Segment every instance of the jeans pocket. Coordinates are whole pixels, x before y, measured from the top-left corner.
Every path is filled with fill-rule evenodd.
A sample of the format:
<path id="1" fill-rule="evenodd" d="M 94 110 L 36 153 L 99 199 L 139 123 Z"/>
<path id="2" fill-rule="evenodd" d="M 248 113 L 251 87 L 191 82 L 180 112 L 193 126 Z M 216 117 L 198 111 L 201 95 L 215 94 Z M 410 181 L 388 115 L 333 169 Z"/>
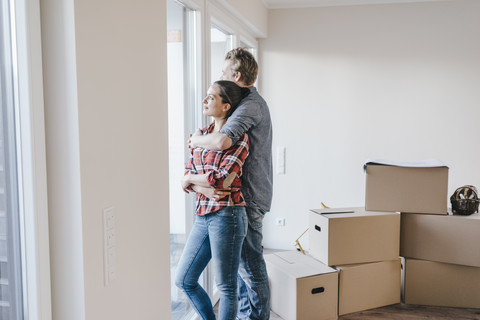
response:
<path id="1" fill-rule="evenodd" d="M 247 207 L 247 214 L 249 222 L 250 227 L 254 229 L 254 230 L 258 230 L 262 229 L 263 223 L 263 219 L 265 215 L 266 212 L 258 207 Z"/>
<path id="2" fill-rule="evenodd" d="M 223 217 L 233 217 L 235 213 L 234 212 L 233 207 L 225 207 L 227 208 L 222 208 L 222 209 L 214 213 L 217 215 Z"/>
<path id="3" fill-rule="evenodd" d="M 244 226 L 244 237 L 246 237 L 248 230 L 248 218 L 246 214 L 242 217 L 242 218 Z"/>

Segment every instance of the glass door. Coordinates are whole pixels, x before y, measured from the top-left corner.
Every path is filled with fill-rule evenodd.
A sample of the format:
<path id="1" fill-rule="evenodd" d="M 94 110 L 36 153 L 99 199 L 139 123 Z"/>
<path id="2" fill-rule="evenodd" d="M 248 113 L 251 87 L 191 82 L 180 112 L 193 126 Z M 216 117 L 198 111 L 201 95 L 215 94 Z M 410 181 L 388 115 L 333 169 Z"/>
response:
<path id="1" fill-rule="evenodd" d="M 220 79 L 226 53 L 233 48 L 234 38 L 232 32 L 228 32 L 218 24 L 210 22 L 210 35 L 200 36 L 201 27 L 204 21 L 200 15 L 200 11 L 192 10 L 181 1 L 167 0 L 167 24 L 168 34 L 167 38 L 168 80 L 169 143 L 170 189 L 170 240 L 171 280 L 172 320 L 179 320 L 192 319 L 196 316 L 183 292 L 176 288 L 174 281 L 176 268 L 194 219 L 195 198 L 193 194 L 185 194 L 180 186 L 180 179 L 183 175 L 185 164 L 190 154 L 186 144 L 190 133 L 194 132 L 197 128 L 204 127 L 212 121 L 203 117 L 201 106 L 204 94 L 210 83 Z M 218 303 L 218 292 L 214 283 L 213 274 L 210 263 L 200 278 L 200 283 L 210 296 L 213 304 Z M 202 56 L 204 52 L 208 54 Z"/>
<path id="2" fill-rule="evenodd" d="M 215 24 L 211 24 L 211 29 L 210 40 L 211 38 L 210 51 L 211 56 L 210 63 L 211 68 L 210 72 L 211 78 L 211 82 L 219 80 L 224 63 L 226 53 L 232 49 L 233 49 L 233 36 L 229 33 L 216 26 Z"/>
<path id="3" fill-rule="evenodd" d="M 221 72 L 224 64 L 226 53 L 232 49 L 233 49 L 233 36 L 227 32 L 224 31 L 212 23 L 210 31 L 210 82 L 212 83 L 220 79 Z M 206 281 L 205 280 L 206 290 L 209 294 L 213 304 L 217 303 L 219 299 L 219 294 L 213 278 L 212 264 L 210 263 L 205 273 Z M 206 119 L 208 124 L 212 122 L 212 119 Z"/>
<path id="4" fill-rule="evenodd" d="M 174 0 L 167 0 L 167 31 L 168 91 L 169 163 L 170 209 L 170 254 L 171 276 L 171 304 L 172 320 L 192 319 L 195 314 L 183 292 L 175 286 L 174 279 L 177 265 L 193 223 L 194 213 L 194 195 L 184 193 L 180 186 L 180 180 L 183 175 L 186 162 L 190 155 L 186 143 L 190 134 L 201 125 L 201 106 L 202 96 L 200 91 L 201 83 L 198 70 L 200 65 L 199 60 L 200 56 L 197 49 L 198 42 L 196 38 L 197 12 L 191 10 Z M 202 276 L 200 284 L 204 285 L 204 277 Z"/>
<path id="5" fill-rule="evenodd" d="M 21 224 L 20 195 L 18 169 L 17 126 L 18 119 L 17 114 L 18 106 L 17 85 L 18 81 L 15 48 L 14 28 L 11 19 L 12 3 L 8 1 L 2 1 L 0 5 L 0 67 L 1 71 L 0 78 L 0 98 L 1 102 L 0 121 L 0 320 L 15 319 L 24 319 L 24 271 L 22 263 Z"/>
<path id="6" fill-rule="evenodd" d="M 240 47 L 246 48 L 255 58 L 257 58 L 256 49 L 256 48 L 251 46 L 246 43 L 247 42 L 240 41 Z"/>

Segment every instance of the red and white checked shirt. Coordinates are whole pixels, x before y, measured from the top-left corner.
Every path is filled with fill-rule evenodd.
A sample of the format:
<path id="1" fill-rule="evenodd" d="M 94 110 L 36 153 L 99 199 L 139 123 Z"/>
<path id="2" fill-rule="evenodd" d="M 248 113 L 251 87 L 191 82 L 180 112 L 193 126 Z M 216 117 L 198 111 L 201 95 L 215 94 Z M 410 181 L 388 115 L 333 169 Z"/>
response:
<path id="1" fill-rule="evenodd" d="M 244 134 L 233 146 L 226 150 L 220 151 L 215 151 L 198 148 L 192 149 L 192 154 L 185 168 L 185 175 L 189 172 L 195 174 L 207 174 L 207 179 L 211 186 L 219 189 L 223 189 L 223 182 L 228 175 L 232 172 L 238 173 L 231 185 L 231 195 L 217 201 L 212 200 L 199 193 L 196 194 L 196 215 L 205 215 L 217 211 L 230 205 L 239 206 L 245 206 L 246 204 L 243 195 L 240 190 L 241 186 L 241 182 L 240 177 L 242 173 L 242 167 L 249 152 L 249 142 L 248 135 Z M 210 133 L 214 127 L 214 122 L 209 127 L 201 130 L 203 135 Z M 189 191 L 193 191 L 189 186 Z"/>

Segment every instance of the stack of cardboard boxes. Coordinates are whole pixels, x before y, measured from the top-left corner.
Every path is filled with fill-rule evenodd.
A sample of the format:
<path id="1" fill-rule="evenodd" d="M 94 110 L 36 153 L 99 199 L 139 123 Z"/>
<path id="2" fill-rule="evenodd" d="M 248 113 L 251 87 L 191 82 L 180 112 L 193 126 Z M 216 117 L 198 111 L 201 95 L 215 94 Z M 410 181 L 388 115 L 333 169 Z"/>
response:
<path id="1" fill-rule="evenodd" d="M 334 209 L 311 210 L 309 224 L 310 255 L 327 265 L 334 267 L 339 273 L 338 314 L 341 315 L 400 302 L 401 270 L 401 264 L 399 256 L 400 228 L 400 217 L 399 213 L 366 211 L 362 208 L 347 208 L 342 210 Z"/>
<path id="2" fill-rule="evenodd" d="M 401 244 L 401 255 L 405 257 L 405 303 L 414 304 L 457 307 L 480 308 L 480 250 L 478 245 L 480 241 L 480 215 L 476 213 L 469 216 L 449 215 L 428 215 L 410 214 L 404 213 L 402 217 Z"/>
<path id="3" fill-rule="evenodd" d="M 448 167 L 436 161 L 413 163 L 369 162 L 365 165 L 366 177 L 366 199 L 365 208 L 323 209 L 310 211 L 309 234 L 309 255 L 305 256 L 297 252 L 281 252 L 265 256 L 272 288 L 272 310 L 287 320 L 298 319 L 335 319 L 340 315 L 375 308 L 400 302 L 401 282 L 401 267 L 400 256 L 405 257 L 404 280 L 405 303 L 444 306 L 480 308 L 480 248 L 480 217 L 479 213 L 469 216 L 447 215 Z M 337 276 L 337 290 L 332 284 Z"/>
<path id="4" fill-rule="evenodd" d="M 425 305 L 480 308 L 480 250 L 478 246 L 480 242 L 480 217 L 478 213 L 469 216 L 453 215 L 447 211 L 448 168 L 441 163 L 433 161 L 413 164 L 409 166 L 388 165 L 376 163 L 366 164 L 367 181 L 366 210 L 393 210 L 401 212 L 400 255 L 405 258 L 404 279 L 405 303 Z"/>

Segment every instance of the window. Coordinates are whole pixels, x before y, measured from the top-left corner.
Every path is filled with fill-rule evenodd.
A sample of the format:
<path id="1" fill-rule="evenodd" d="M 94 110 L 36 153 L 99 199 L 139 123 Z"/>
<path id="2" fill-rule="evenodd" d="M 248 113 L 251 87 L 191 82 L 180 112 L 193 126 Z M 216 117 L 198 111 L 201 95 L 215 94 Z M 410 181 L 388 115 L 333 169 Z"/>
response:
<path id="1" fill-rule="evenodd" d="M 255 58 L 257 56 L 256 52 L 256 48 L 253 47 L 242 41 L 240 43 L 240 47 L 246 48 Z"/>
<path id="2" fill-rule="evenodd" d="M 198 13 L 173 0 L 167 0 L 167 25 L 168 33 L 167 37 L 168 83 L 169 163 L 170 179 L 169 183 L 170 193 L 170 245 L 172 320 L 190 319 L 194 316 L 194 312 L 189 304 L 185 295 L 174 284 L 175 271 L 193 222 L 194 212 L 194 195 L 184 193 L 180 186 L 180 179 L 183 175 L 186 162 L 190 156 L 186 144 L 190 133 L 194 132 L 201 125 L 201 109 L 202 95 L 200 91 L 201 83 L 200 73 L 198 72 L 200 56 L 197 49 L 198 43 L 196 36 L 197 15 Z"/>
<path id="3" fill-rule="evenodd" d="M 223 31 L 219 28 L 213 24 L 211 26 L 211 33 L 210 37 L 211 41 L 211 46 L 210 50 L 211 56 L 211 83 L 219 79 L 223 68 L 225 56 L 227 52 L 233 49 L 233 36 L 227 32 Z"/>
<path id="4" fill-rule="evenodd" d="M 39 9 L 38 0 L 6 0 L 0 4 L 0 82 L 0 98 L 1 102 L 0 119 L 0 319 L 51 319 L 50 279 L 46 182 L 46 176 L 42 86 Z"/>
<path id="5" fill-rule="evenodd" d="M 240 43 L 234 31 L 239 29 L 237 24 L 234 28 L 228 23 L 232 21 L 228 12 L 220 9 L 210 1 L 184 0 L 167 0 L 167 28 L 168 32 L 167 41 L 168 76 L 169 144 L 170 188 L 170 255 L 172 282 L 171 280 L 172 320 L 185 320 L 194 318 L 195 314 L 183 293 L 175 287 L 174 280 L 176 268 L 185 243 L 193 223 L 195 200 L 193 194 L 187 195 L 181 190 L 179 178 L 183 175 L 184 167 L 189 155 L 186 143 L 190 134 L 198 128 L 206 126 L 211 120 L 202 115 L 202 100 L 210 84 L 220 78 L 226 53 Z M 200 278 L 200 283 L 208 294 L 214 305 L 218 300 L 218 290 L 215 286 L 210 263 Z M 219 14 L 212 18 L 211 13 Z M 253 39 L 250 43 L 257 43 Z"/>
<path id="6" fill-rule="evenodd" d="M 23 319 L 22 265 L 21 236 L 18 185 L 16 127 L 16 92 L 17 72 L 15 64 L 14 41 L 10 12 L 12 12 L 12 4 L 6 1 L 2 1 L 0 14 L 2 23 L 0 27 L 1 39 L 1 66 L 2 72 L 0 81 L 1 91 L 0 136 L 0 319 Z"/>

